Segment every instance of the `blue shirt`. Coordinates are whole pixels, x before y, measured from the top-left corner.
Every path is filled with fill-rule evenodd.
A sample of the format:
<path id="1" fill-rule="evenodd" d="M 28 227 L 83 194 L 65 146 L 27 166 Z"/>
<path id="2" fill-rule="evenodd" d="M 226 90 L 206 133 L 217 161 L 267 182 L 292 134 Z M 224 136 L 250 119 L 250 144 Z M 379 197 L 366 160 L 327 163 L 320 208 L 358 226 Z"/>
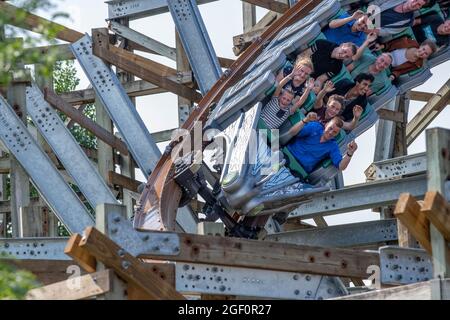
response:
<path id="1" fill-rule="evenodd" d="M 353 32 L 351 28 L 355 22 L 355 20 L 353 20 L 340 27 L 334 29 L 327 27 L 323 32 L 325 36 L 328 40 L 333 42 L 339 45 L 347 42 L 351 42 L 357 45 L 358 47 L 362 45 L 366 39 L 367 35 L 363 32 Z M 344 13 L 336 19 L 344 19 L 350 17 L 349 13 Z"/>
<path id="2" fill-rule="evenodd" d="M 308 173 L 312 172 L 317 165 L 323 160 L 330 157 L 334 166 L 338 168 L 341 161 L 342 157 L 338 144 L 334 138 L 323 143 L 319 142 L 324 131 L 324 127 L 318 122 L 308 122 L 297 135 L 292 143 L 288 144 L 287 148 L 299 162 L 305 170 Z"/>

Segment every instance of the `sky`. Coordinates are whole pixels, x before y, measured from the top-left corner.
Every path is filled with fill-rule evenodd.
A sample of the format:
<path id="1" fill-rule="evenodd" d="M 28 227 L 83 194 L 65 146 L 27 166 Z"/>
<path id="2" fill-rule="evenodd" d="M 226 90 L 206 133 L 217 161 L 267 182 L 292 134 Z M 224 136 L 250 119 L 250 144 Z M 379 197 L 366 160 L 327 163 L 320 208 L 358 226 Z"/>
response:
<path id="1" fill-rule="evenodd" d="M 232 37 L 242 33 L 242 4 L 240 0 L 222 0 L 199 6 L 200 11 L 217 55 L 223 57 L 236 59 L 232 49 Z M 169 92 L 145 97 L 137 98 L 137 109 L 145 124 L 150 132 L 156 132 L 177 127 L 178 123 L 177 108 L 177 97 Z M 84 33 L 90 33 L 92 28 L 106 27 L 108 14 L 107 4 L 102 1 L 94 0 L 81 0 L 71 1 L 52 1 L 58 5 L 58 10 L 68 13 L 71 19 L 58 21 L 71 28 Z M 373 157 L 375 146 L 375 126 L 356 139 L 359 147 L 347 169 L 344 173 L 345 185 L 349 185 L 366 182 L 364 172 L 373 161 Z M 130 22 L 130 27 L 171 47 L 175 47 L 175 26 L 169 13 L 134 20 Z M 415 90 L 434 93 L 447 81 L 450 68 L 450 60 L 444 64 L 432 69 L 433 77 Z M 325 217 L 326 221 L 331 225 L 365 221 L 379 219 L 379 215 L 369 210 L 365 210 L 346 214 Z M 447 107 L 431 124 L 429 128 L 436 127 L 450 128 L 450 108 Z M 413 154 L 425 151 L 425 136 L 423 132 L 408 149 L 408 154 Z M 175 64 L 169 59 L 139 52 L 137 53 L 174 68 Z M 426 103 L 420 102 L 410 102 L 409 119 L 412 119 Z M 78 65 L 78 72 L 81 82 L 78 89 L 84 89 L 90 84 Z M 257 19 L 261 18 L 267 11 L 258 7 L 257 12 Z M 36 12 L 45 17 L 50 17 L 50 12 Z M 137 172 L 136 178 L 144 182 L 143 176 Z M 159 144 L 162 149 L 164 144 Z"/>

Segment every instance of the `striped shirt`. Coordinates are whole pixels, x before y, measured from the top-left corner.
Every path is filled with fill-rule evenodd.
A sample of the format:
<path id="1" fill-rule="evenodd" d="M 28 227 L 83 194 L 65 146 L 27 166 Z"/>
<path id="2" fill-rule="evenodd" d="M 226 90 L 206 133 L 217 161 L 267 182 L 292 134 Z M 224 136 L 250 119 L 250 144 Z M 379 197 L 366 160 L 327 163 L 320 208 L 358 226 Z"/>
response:
<path id="1" fill-rule="evenodd" d="M 273 97 L 263 108 L 261 113 L 261 117 L 269 129 L 276 129 L 280 127 L 287 119 L 291 115 L 289 107 L 285 110 L 280 108 L 279 101 L 278 97 Z"/>

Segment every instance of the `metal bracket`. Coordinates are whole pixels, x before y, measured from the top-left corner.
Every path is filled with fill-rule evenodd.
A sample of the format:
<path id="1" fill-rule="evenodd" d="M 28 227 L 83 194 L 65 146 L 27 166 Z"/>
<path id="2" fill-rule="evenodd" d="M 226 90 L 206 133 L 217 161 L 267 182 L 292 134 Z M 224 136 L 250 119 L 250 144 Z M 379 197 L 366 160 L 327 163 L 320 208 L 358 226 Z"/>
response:
<path id="1" fill-rule="evenodd" d="M 205 95 L 222 75 L 222 71 L 207 31 L 195 0 L 167 0 L 167 4 L 172 15 L 173 20 L 180 35 L 181 40 L 189 61 L 202 94 Z"/>
<path id="2" fill-rule="evenodd" d="M 427 281 L 433 278 L 433 268 L 430 256 L 426 252 L 425 250 L 419 249 L 405 248 L 389 246 L 379 248 L 381 275 L 381 283 L 391 285 L 404 285 L 423 281 Z"/>
<path id="3" fill-rule="evenodd" d="M 86 227 L 94 224 L 94 220 L 74 192 L 64 180 L 62 176 L 54 166 L 51 161 L 34 140 L 28 131 L 25 125 L 17 116 L 4 98 L 0 95 L 0 138 L 5 145 L 21 164 L 30 176 L 41 194 L 52 210 L 70 231 L 81 233 Z"/>
<path id="4" fill-rule="evenodd" d="M 70 260 L 70 258 L 63 252 L 69 238 L 21 238 L 19 239 L 0 239 L 0 257 L 8 258 L 50 260 Z"/>
<path id="5" fill-rule="evenodd" d="M 417 154 L 411 155 L 375 162 L 369 166 L 365 173 L 368 180 L 379 180 L 388 179 L 410 175 L 422 173 L 427 171 L 426 153 L 421 153 Z"/>
<path id="6" fill-rule="evenodd" d="M 159 14 L 164 13 L 169 11 L 166 0 L 150 0 L 152 1 L 144 0 L 114 0 L 112 1 L 106 1 L 108 7 L 109 19 L 128 18 L 132 20 Z M 218 0 L 197 0 L 197 4 L 203 4 L 216 1 Z"/>
<path id="7" fill-rule="evenodd" d="M 159 255 L 177 255 L 180 250 L 180 240 L 178 234 L 166 232 L 162 233 L 154 232 L 140 232 L 134 229 L 131 223 L 124 218 L 119 210 L 109 210 L 106 214 L 107 227 L 106 228 L 107 234 L 110 239 L 115 242 L 126 251 L 132 255 L 137 257 L 140 253 L 147 252 Z M 98 219 L 102 219 L 100 216 Z"/>
<path id="8" fill-rule="evenodd" d="M 42 93 L 34 82 L 31 87 L 26 88 L 27 109 L 29 114 L 32 118 L 34 123 L 64 166 L 76 183 L 89 202 L 94 208 L 101 203 L 117 203 L 116 199 L 95 167 L 87 157 L 55 111 L 45 100 Z"/>
<path id="9" fill-rule="evenodd" d="M 198 264 L 176 263 L 176 289 L 181 292 L 226 295 L 233 295 L 285 299 L 314 300 L 320 300 L 341 296 L 347 294 L 346 289 L 340 281 L 331 277 L 266 270 Z"/>
<path id="10" fill-rule="evenodd" d="M 105 63 L 99 58 L 93 55 L 92 50 L 92 41 L 89 35 L 86 35 L 71 45 L 71 49 L 87 76 L 109 115 L 116 125 L 124 139 L 133 157 L 136 161 L 144 175 L 147 179 L 162 154 L 147 129 L 117 77 Z"/>

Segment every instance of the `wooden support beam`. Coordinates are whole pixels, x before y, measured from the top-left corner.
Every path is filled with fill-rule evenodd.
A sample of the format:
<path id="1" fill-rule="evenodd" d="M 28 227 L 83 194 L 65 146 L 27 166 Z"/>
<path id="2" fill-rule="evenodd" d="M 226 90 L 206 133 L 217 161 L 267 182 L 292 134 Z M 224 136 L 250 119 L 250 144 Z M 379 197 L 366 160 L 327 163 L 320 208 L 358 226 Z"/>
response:
<path id="1" fill-rule="evenodd" d="M 115 243 L 96 229 L 92 227 L 88 227 L 85 231 L 85 235 L 80 242 L 80 247 L 85 249 L 93 256 L 107 267 L 112 269 L 123 279 L 130 284 L 138 288 L 151 298 L 158 300 L 162 299 L 177 300 L 184 300 L 183 296 L 175 290 L 171 284 L 157 276 L 145 267 L 145 264 L 123 250 Z"/>
<path id="2" fill-rule="evenodd" d="M 176 70 L 132 53 L 126 50 L 113 46 L 109 45 L 109 38 L 107 33 L 107 29 L 93 29 L 92 33 L 93 39 L 93 51 L 95 55 L 108 62 L 140 78 L 156 85 L 169 91 L 192 101 L 199 102 L 202 98 L 201 94 L 193 89 L 178 83 L 167 78 L 168 75 L 176 75 Z"/>
<path id="3" fill-rule="evenodd" d="M 130 83 L 123 84 L 124 89 L 129 97 L 135 97 L 166 92 L 168 92 L 164 89 L 162 89 L 157 86 L 147 82 L 143 80 L 137 80 Z M 90 88 L 88 89 L 80 90 L 63 93 L 58 95 L 68 103 L 73 106 L 84 104 L 95 103 L 95 90 Z M 176 76 L 173 76 L 172 80 L 176 80 Z M 189 79 L 187 82 L 191 82 L 191 78 L 189 75 Z"/>
<path id="4" fill-rule="evenodd" d="M 104 270 L 98 272 L 81 276 L 75 279 L 70 279 L 52 284 L 43 287 L 30 290 L 26 296 L 26 300 L 78 300 L 92 298 L 96 296 L 102 295 L 110 291 L 112 287 L 112 270 Z"/>
<path id="5" fill-rule="evenodd" d="M 144 182 L 141 182 L 123 175 L 115 172 L 113 171 L 109 171 L 108 178 L 108 183 L 112 185 L 118 185 L 124 188 L 134 192 L 138 192 L 138 187 Z"/>
<path id="6" fill-rule="evenodd" d="M 450 99 L 450 78 L 438 91 L 438 92 L 431 97 L 426 104 L 412 120 L 408 124 L 406 130 L 407 146 L 411 145 L 414 140 L 418 137 L 449 103 Z"/>
<path id="7" fill-rule="evenodd" d="M 381 108 L 382 109 L 377 110 L 377 112 L 380 118 L 384 120 L 388 120 L 396 122 L 404 122 L 404 113 Z"/>
<path id="8" fill-rule="evenodd" d="M 278 13 L 282 13 L 286 12 L 289 8 L 289 5 L 286 4 L 275 0 L 241 0 L 246 2 L 257 6 L 262 7 L 267 9 Z"/>
<path id="9" fill-rule="evenodd" d="M 448 241 L 450 241 L 450 205 L 442 195 L 439 192 L 434 191 L 426 193 L 422 208 L 421 210 L 426 216 L 429 220 L 439 231 L 444 237 Z"/>
<path id="10" fill-rule="evenodd" d="M 365 293 L 356 294 L 330 299 L 333 300 L 436 300 L 434 299 L 442 300 L 446 300 L 450 299 L 450 279 L 444 279 L 442 280 L 434 280 L 389 288 L 381 290 L 370 291 Z M 438 291 L 438 298 L 435 294 L 435 291 Z"/>
<path id="11" fill-rule="evenodd" d="M 64 253 L 66 254 L 76 261 L 82 268 L 88 272 L 95 272 L 97 268 L 97 263 L 95 257 L 93 256 L 87 251 L 83 248 L 79 246 L 79 244 L 82 238 L 79 234 L 73 234 L 70 238 L 65 248 Z"/>
<path id="12" fill-rule="evenodd" d="M 272 12 L 267 13 L 263 18 L 250 29 L 239 35 L 233 37 L 233 51 L 236 56 L 240 55 L 243 51 L 265 31 L 269 25 L 275 21 L 278 17 L 278 13 Z"/>
<path id="13" fill-rule="evenodd" d="M 10 171 L 11 164 L 10 159 L 9 157 L 5 156 L 4 156 L 0 158 L 0 174 L 8 174 Z M 0 192 L 2 192 L 1 189 Z"/>
<path id="14" fill-rule="evenodd" d="M 284 271 L 361 278 L 367 278 L 366 268 L 371 265 L 379 265 L 379 257 L 377 253 L 366 252 L 348 249 L 315 247 L 274 242 L 207 236 L 180 233 L 180 253 L 176 255 L 156 255 L 152 253 L 143 253 L 138 256 L 141 258 L 159 260 L 167 260 L 179 262 L 189 262 L 252 268 Z"/>
<path id="15" fill-rule="evenodd" d="M 406 193 L 401 194 L 396 206 L 394 213 L 396 217 L 409 231 L 414 237 L 429 254 L 432 252 L 430 238 L 430 232 L 429 221 L 424 213 L 421 212 L 421 206 L 414 197 Z"/>
<path id="16" fill-rule="evenodd" d="M 433 96 L 433 94 L 432 93 L 416 91 L 410 91 L 410 99 L 415 101 L 428 102 Z"/>
<path id="17" fill-rule="evenodd" d="M 12 17 L 21 17 L 16 19 L 14 18 L 8 22 L 15 26 L 39 33 L 43 32 L 38 28 L 43 25 L 46 26 L 50 26 L 59 30 L 56 36 L 57 39 L 62 40 L 69 42 L 74 42 L 83 37 L 83 34 L 79 32 L 48 20 L 26 11 L 22 9 L 12 5 L 9 3 L 2 1 L 0 4 L 0 9 L 5 16 Z"/>
<path id="18" fill-rule="evenodd" d="M 67 102 L 54 92 L 47 88 L 44 91 L 44 97 L 47 102 L 55 108 L 63 113 L 96 136 L 98 138 L 117 150 L 124 155 L 129 155 L 128 150 L 126 144 L 121 140 L 86 116 L 82 112 L 68 104 Z"/>
<path id="19" fill-rule="evenodd" d="M 27 48 L 23 50 L 24 56 L 23 54 L 24 59 L 22 59 L 21 63 L 26 64 L 34 64 L 42 62 L 34 57 L 44 57 L 50 55 L 55 56 L 57 61 L 64 60 L 71 60 L 75 58 L 70 48 L 70 44 L 57 44 L 59 45 L 54 45 L 38 47 Z"/>
<path id="20" fill-rule="evenodd" d="M 72 266 L 77 265 L 75 261 L 69 260 L 23 260 L 9 259 L 1 260 L 0 258 L 0 264 L 8 264 L 20 269 L 27 270 L 35 275 L 37 279 L 41 284 L 46 285 L 51 284 L 57 282 L 66 280 L 71 274 L 67 273 L 68 267 Z M 82 270 L 81 275 L 85 274 Z"/>

